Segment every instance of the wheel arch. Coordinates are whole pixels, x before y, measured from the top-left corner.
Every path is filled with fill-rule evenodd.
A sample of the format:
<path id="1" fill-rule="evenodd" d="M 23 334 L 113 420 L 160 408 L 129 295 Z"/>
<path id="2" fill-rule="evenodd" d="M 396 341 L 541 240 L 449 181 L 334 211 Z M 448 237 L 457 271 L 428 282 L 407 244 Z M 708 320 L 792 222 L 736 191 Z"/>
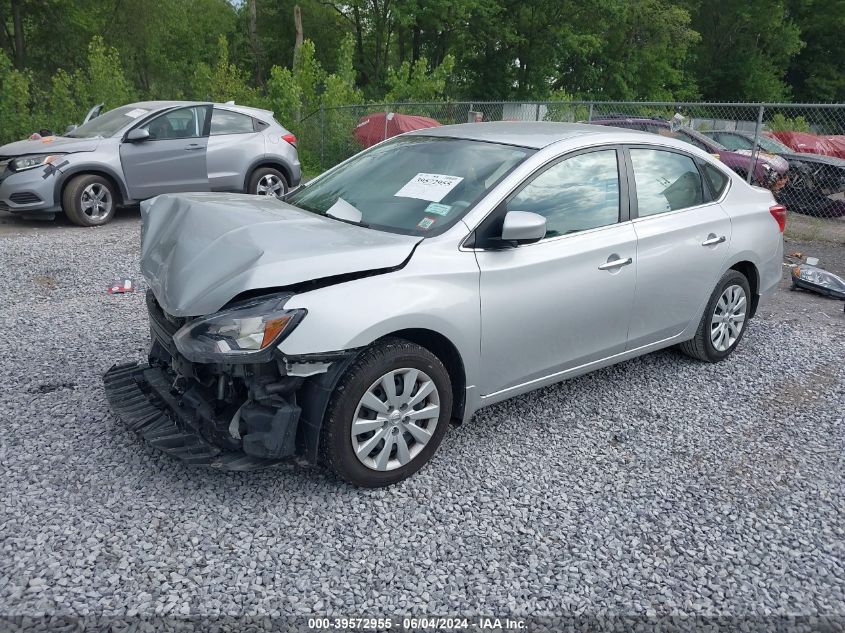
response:
<path id="1" fill-rule="evenodd" d="M 748 281 L 751 292 L 751 302 L 749 318 L 755 315 L 759 301 L 759 288 L 760 280 L 759 271 L 756 265 L 752 262 L 748 260 L 740 260 L 730 266 L 729 270 L 734 270 L 744 275 Z"/>
<path id="2" fill-rule="evenodd" d="M 315 463 L 318 461 L 320 438 L 323 420 L 330 399 L 340 379 L 361 352 L 382 340 L 390 338 L 397 338 L 414 343 L 426 349 L 436 356 L 445 366 L 449 375 L 453 393 L 452 421 L 462 421 L 466 406 L 466 376 L 463 360 L 456 346 L 445 336 L 433 330 L 422 328 L 406 328 L 388 333 L 380 336 L 367 345 L 350 351 L 332 364 L 327 372 L 306 379 L 299 392 L 302 415 L 300 419 L 300 446 L 307 459 Z"/>
<path id="3" fill-rule="evenodd" d="M 66 171 L 62 171 L 54 186 L 54 202 L 61 207 L 63 193 L 68 184 L 73 178 L 83 175 L 96 175 L 104 178 L 110 182 L 118 197 L 117 204 L 123 204 L 130 199 L 122 178 L 111 168 L 101 165 L 78 165 Z"/>
<path id="4" fill-rule="evenodd" d="M 453 393 L 452 420 L 462 420 L 466 404 L 466 373 L 463 360 L 460 353 L 454 343 L 441 333 L 425 328 L 408 328 L 392 332 L 376 340 L 373 345 L 384 338 L 399 338 L 413 343 L 428 350 L 440 360 L 446 368 L 449 375 Z"/>
<path id="5" fill-rule="evenodd" d="M 282 161 L 274 158 L 262 157 L 252 163 L 246 171 L 243 187 L 243 191 L 249 193 L 249 184 L 256 170 L 266 167 L 276 169 L 280 171 L 286 179 L 288 188 L 294 187 L 291 169 Z"/>

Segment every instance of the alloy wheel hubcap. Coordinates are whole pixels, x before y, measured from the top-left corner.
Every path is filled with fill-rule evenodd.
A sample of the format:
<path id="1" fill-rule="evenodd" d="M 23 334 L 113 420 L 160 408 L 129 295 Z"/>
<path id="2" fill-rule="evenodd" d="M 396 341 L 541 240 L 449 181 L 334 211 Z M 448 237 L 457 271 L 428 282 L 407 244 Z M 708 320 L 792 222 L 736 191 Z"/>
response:
<path id="1" fill-rule="evenodd" d="M 407 465 L 422 451 L 432 437 L 440 416 L 440 404 L 439 393 L 432 379 L 423 371 L 412 368 L 403 368 L 389 371 L 371 385 L 360 399 L 354 415 L 351 430 L 351 439 L 354 452 L 361 463 L 372 470 L 388 471 Z"/>
<path id="2" fill-rule="evenodd" d="M 81 197 L 81 206 L 83 213 L 93 220 L 99 220 L 107 216 L 111 211 L 113 203 L 111 194 L 106 186 L 98 183 L 94 183 L 87 186 L 83 191 Z"/>
<path id="3" fill-rule="evenodd" d="M 257 184 L 256 193 L 259 195 L 273 196 L 279 198 L 285 193 L 283 184 L 280 178 L 272 174 L 266 174 L 260 178 Z"/>
<path id="4" fill-rule="evenodd" d="M 724 352 L 728 350 L 736 343 L 744 326 L 746 315 L 747 300 L 745 290 L 740 285 L 731 285 L 724 290 L 715 307 L 711 320 L 711 330 L 710 335 L 712 344 L 717 351 Z"/>

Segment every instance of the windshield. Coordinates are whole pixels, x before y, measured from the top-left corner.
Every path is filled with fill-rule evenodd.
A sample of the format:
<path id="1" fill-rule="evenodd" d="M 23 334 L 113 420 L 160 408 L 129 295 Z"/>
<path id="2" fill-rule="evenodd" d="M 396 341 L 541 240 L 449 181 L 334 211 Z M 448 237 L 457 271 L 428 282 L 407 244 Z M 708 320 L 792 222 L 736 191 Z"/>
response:
<path id="1" fill-rule="evenodd" d="M 732 151 L 743 150 L 749 150 L 753 149 L 753 140 L 749 139 L 742 135 L 736 134 L 720 133 L 717 137 L 722 144 L 728 149 Z"/>
<path id="2" fill-rule="evenodd" d="M 754 142 L 753 137 L 738 132 L 736 133 L 716 133 L 721 143 L 731 151 L 744 150 L 753 150 L 754 146 Z M 758 142 L 760 148 L 765 152 L 777 154 L 782 153 L 790 153 L 791 151 L 788 147 L 773 139 L 764 136 L 760 136 Z"/>
<path id="3" fill-rule="evenodd" d="M 83 138 L 110 137 L 137 118 L 147 114 L 149 110 L 133 105 L 127 105 L 109 111 L 78 127 L 64 136 L 72 138 Z"/>
<path id="4" fill-rule="evenodd" d="M 526 148 L 470 140 L 419 136 L 398 138 L 365 151 L 327 175 L 293 193 L 286 201 L 304 210 L 322 215 L 333 215 L 351 221 L 360 217 L 360 224 L 373 228 L 413 235 L 431 235 L 441 233 L 461 218 L 471 206 L 533 151 Z"/>
<path id="5" fill-rule="evenodd" d="M 774 139 L 760 135 L 758 143 L 760 147 L 766 152 L 778 154 L 781 153 L 793 153 L 793 150 L 784 144 Z"/>

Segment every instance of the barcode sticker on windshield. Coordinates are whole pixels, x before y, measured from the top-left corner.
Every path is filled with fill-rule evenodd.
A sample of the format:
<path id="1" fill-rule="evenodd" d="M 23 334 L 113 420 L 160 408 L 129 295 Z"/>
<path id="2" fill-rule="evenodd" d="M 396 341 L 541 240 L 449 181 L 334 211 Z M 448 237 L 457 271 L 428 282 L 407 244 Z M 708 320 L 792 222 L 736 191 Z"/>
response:
<path id="1" fill-rule="evenodd" d="M 136 108 L 125 113 L 125 116 L 132 118 L 137 118 L 147 113 L 149 111 L 141 108 Z"/>
<path id="2" fill-rule="evenodd" d="M 447 205 L 433 202 L 428 205 L 424 211 L 424 213 L 429 213 L 444 216 L 448 215 L 451 209 L 451 205 Z"/>
<path id="3" fill-rule="evenodd" d="M 430 202 L 439 202 L 456 186 L 463 180 L 463 177 L 435 174 L 423 173 L 419 173 L 407 183 L 398 191 L 394 195 L 394 197 L 405 197 L 426 200 Z"/>

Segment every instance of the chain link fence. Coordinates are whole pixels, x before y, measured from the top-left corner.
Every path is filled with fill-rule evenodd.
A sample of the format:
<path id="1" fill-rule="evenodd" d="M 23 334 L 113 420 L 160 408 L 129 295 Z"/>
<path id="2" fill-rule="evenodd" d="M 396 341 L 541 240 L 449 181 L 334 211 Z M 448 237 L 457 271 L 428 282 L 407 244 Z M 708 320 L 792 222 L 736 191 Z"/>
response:
<path id="1" fill-rule="evenodd" d="M 464 102 L 408 103 L 345 106 L 318 110 L 299 121 L 300 151 L 304 164 L 320 171 L 330 168 L 368 146 L 411 129 L 460 123 L 490 121 L 534 121 L 579 122 L 620 127 L 680 138 L 715 156 L 751 183 L 768 188 L 792 212 L 845 223 L 845 105 L 798 104 L 642 102 L 572 102 Z"/>

